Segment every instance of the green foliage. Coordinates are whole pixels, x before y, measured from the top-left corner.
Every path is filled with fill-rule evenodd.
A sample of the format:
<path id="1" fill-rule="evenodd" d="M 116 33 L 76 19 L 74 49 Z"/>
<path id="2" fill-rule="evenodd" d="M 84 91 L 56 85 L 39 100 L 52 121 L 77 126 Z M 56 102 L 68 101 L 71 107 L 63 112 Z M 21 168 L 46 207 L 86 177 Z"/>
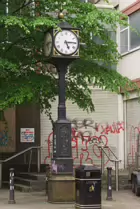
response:
<path id="1" fill-rule="evenodd" d="M 91 91 L 89 87 L 89 84 L 114 92 L 119 93 L 120 87 L 124 89 L 125 94 L 128 95 L 126 86 L 137 88 L 129 79 L 122 76 L 116 71 L 108 69 L 110 65 L 116 65 L 120 57 L 120 55 L 117 50 L 117 44 L 114 42 L 106 31 L 110 30 L 115 33 L 119 24 L 123 25 L 127 25 L 126 16 L 115 10 L 103 10 L 97 9 L 92 3 L 80 3 L 79 0 L 65 0 L 65 4 L 63 0 L 44 0 L 34 1 L 37 6 L 33 5 L 33 0 L 26 1 L 20 0 L 10 0 L 9 7 L 9 14 L 7 17 L 4 12 L 6 0 L 0 0 L 0 29 L 0 109 L 4 109 L 19 104 L 26 102 L 30 102 L 39 103 L 42 109 L 46 109 L 48 114 L 51 107 L 51 102 L 54 101 L 58 91 L 57 80 L 57 76 L 49 71 L 47 67 L 47 63 L 42 53 L 42 49 L 45 31 L 52 27 L 56 27 L 60 21 L 56 17 L 55 15 L 50 15 L 51 13 L 56 14 L 62 5 L 66 11 L 65 20 L 81 30 L 80 37 L 80 41 L 86 44 L 86 47 L 81 47 L 80 52 L 81 59 L 75 62 L 70 66 L 70 70 L 67 74 L 66 78 L 67 84 L 67 98 L 78 104 L 79 107 L 90 112 L 94 110 L 94 105 L 91 96 Z M 98 44 L 93 37 L 99 37 L 97 38 L 105 44 Z M 91 32 L 93 36 L 91 40 Z M 38 67 L 40 71 L 38 75 Z"/>

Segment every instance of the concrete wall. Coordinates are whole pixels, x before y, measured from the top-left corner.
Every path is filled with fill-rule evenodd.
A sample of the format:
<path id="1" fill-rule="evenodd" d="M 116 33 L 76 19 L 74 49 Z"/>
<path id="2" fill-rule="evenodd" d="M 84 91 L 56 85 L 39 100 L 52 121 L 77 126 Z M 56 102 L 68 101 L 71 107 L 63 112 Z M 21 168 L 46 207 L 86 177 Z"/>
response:
<path id="1" fill-rule="evenodd" d="M 131 79 L 135 79 L 140 77 L 140 71 L 139 62 L 140 54 L 140 50 L 136 51 L 135 51 L 124 56 L 122 58 L 119 63 L 118 68 L 118 72 L 124 76 L 125 76 Z"/>
<path id="2" fill-rule="evenodd" d="M 130 5 L 135 2 L 137 1 L 135 0 L 118 0 L 119 4 L 119 9 L 122 10 L 123 10 Z M 114 1 L 116 0 L 112 0 Z"/>
<path id="3" fill-rule="evenodd" d="M 135 0 L 109 0 L 110 4 L 113 4 L 114 6 L 118 4 L 119 4 L 119 9 L 122 10 L 129 6 L 131 4 L 137 1 Z M 97 4 L 108 4 L 103 0 L 102 0 Z"/>

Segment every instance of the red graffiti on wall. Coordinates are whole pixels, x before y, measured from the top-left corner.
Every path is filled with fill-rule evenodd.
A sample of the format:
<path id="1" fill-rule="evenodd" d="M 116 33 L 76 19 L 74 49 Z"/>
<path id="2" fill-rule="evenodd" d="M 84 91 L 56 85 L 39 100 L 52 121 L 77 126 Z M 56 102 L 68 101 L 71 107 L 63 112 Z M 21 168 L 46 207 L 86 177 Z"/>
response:
<path id="1" fill-rule="evenodd" d="M 78 160 L 79 165 L 86 164 L 91 164 L 95 165 L 94 159 L 96 158 L 94 157 L 95 155 L 97 159 L 101 159 L 102 158 L 102 154 L 100 148 L 97 146 L 101 143 L 103 143 L 105 147 L 106 146 L 108 145 L 108 140 L 107 136 L 103 135 L 97 136 L 84 135 L 79 131 L 75 130 L 77 129 L 72 129 L 72 143 L 73 157 L 74 163 Z M 47 142 L 48 148 L 48 154 L 45 158 L 44 161 L 45 165 L 47 163 L 49 159 L 51 159 L 52 148 L 53 132 L 49 134 Z M 110 155 L 110 150 L 108 147 L 106 151 L 108 155 L 109 157 Z M 107 160 L 104 165 L 106 166 L 108 164 L 109 160 Z M 92 153 L 91 151 L 92 149 Z"/>
<path id="2" fill-rule="evenodd" d="M 96 131 L 101 133 L 102 134 L 108 135 L 109 133 L 114 134 L 118 134 L 122 131 L 124 131 L 124 122 L 113 122 L 113 124 L 112 125 L 106 124 L 104 125 L 100 124 L 96 124 Z"/>
<path id="3" fill-rule="evenodd" d="M 72 143 L 73 157 L 74 163 L 78 161 L 80 165 L 88 163 L 95 165 L 95 158 L 100 159 L 102 158 L 102 154 L 100 148 L 97 146 L 101 143 L 102 143 L 106 146 L 108 146 L 108 135 L 111 134 L 120 134 L 123 130 L 128 131 L 127 138 L 127 143 L 128 151 L 127 158 L 128 166 L 136 164 L 135 163 L 135 153 L 137 152 L 138 142 L 137 144 L 138 135 L 140 135 L 140 124 L 137 126 L 129 125 L 129 130 L 125 129 L 124 124 L 124 122 L 115 122 L 111 124 L 111 125 L 107 123 L 105 124 L 101 124 L 95 123 L 91 120 L 90 123 L 85 120 L 79 122 L 75 123 L 75 128 L 72 129 Z M 52 158 L 51 157 L 52 149 L 53 131 L 48 137 L 47 142 L 48 151 L 47 154 L 48 154 L 45 158 L 44 162 L 47 163 L 48 159 Z M 80 130 L 82 127 L 88 128 L 87 127 L 93 128 L 95 132 L 95 134 L 91 135 L 92 134 L 85 130 L 84 135 Z M 110 148 L 107 148 L 106 152 L 110 157 Z M 105 165 L 107 165 L 109 161 L 108 159 L 105 163 Z"/>
<path id="4" fill-rule="evenodd" d="M 86 136 L 77 131 L 78 130 L 72 129 L 72 140 L 73 146 L 72 144 L 73 153 L 75 153 L 75 156 L 73 156 L 74 162 L 78 159 L 80 159 L 79 165 L 80 163 L 80 165 L 88 163 L 95 165 L 94 161 L 93 159 L 95 155 L 98 159 L 99 159 L 103 158 L 102 157 L 101 151 L 99 147 L 97 146 L 102 142 L 106 147 L 108 144 L 108 139 L 105 135 L 95 136 Z M 79 140 L 83 141 L 82 142 L 81 146 L 79 146 Z M 109 148 L 108 147 L 107 150 L 109 156 L 110 154 Z M 105 163 L 105 165 L 107 165 L 109 161 L 108 159 Z M 91 150 L 93 151 L 92 155 L 90 151 Z M 89 148 L 91 144 L 92 148 Z"/>

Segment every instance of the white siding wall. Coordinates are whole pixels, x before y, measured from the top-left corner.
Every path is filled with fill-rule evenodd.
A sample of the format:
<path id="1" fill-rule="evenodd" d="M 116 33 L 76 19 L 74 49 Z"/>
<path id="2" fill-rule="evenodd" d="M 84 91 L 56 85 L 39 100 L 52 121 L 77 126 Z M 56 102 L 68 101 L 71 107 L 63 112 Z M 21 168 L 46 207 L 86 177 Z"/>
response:
<path id="1" fill-rule="evenodd" d="M 136 2 L 136 0 L 109 0 L 109 2 L 115 6 L 115 5 L 119 4 L 119 9 L 122 10 L 123 10 L 131 4 L 134 4 L 132 3 Z M 103 0 L 102 0 L 97 4 L 103 4 L 101 5 L 106 4 L 108 4 Z"/>
<path id="2" fill-rule="evenodd" d="M 112 126 L 113 122 L 118 122 L 118 105 L 119 101 L 118 99 L 118 95 L 108 92 L 100 90 L 93 90 L 92 98 L 95 105 L 95 112 L 90 114 L 88 114 L 80 109 L 79 109 L 77 105 L 72 103 L 71 101 L 67 101 L 67 117 L 73 120 L 74 118 L 78 118 L 80 120 L 87 118 L 94 120 L 94 126 L 96 122 L 97 123 L 98 123 L 104 127 L 106 127 L 107 123 Z M 44 160 L 48 154 L 48 137 L 49 135 L 52 131 L 52 126 L 47 116 L 43 113 L 41 115 L 41 145 L 43 146 L 42 153 L 42 163 L 44 163 Z M 98 137 L 101 135 L 106 135 L 102 138 L 104 141 L 105 137 L 108 139 L 108 144 L 113 151 L 114 151 L 117 156 L 121 156 L 120 155 L 117 148 L 118 148 L 119 144 L 119 134 L 114 133 L 102 134 L 103 129 L 100 127 L 98 131 L 94 131 L 96 130 L 92 128 L 87 128 L 86 130 L 90 130 L 92 132 L 91 136 L 95 136 Z M 90 160 L 86 161 L 87 156 L 88 152 L 83 152 L 82 149 L 86 149 L 86 142 L 82 142 L 81 138 L 78 138 L 78 157 L 74 162 L 77 164 L 81 163 L 80 162 L 80 157 L 81 153 L 84 153 L 83 161 L 81 162 L 85 163 L 89 163 L 92 161 Z M 100 155 L 99 151 L 96 146 L 95 144 L 94 147 L 94 154 L 93 151 L 93 144 L 92 144 L 87 143 L 88 147 L 87 149 L 89 153 L 89 158 L 93 159 L 93 164 L 99 165 L 100 163 L 100 158 L 94 155 L 96 151 L 96 155 Z M 55 102 L 52 106 L 52 111 L 53 119 L 55 120 L 57 116 L 57 102 Z M 77 155 L 76 149 L 73 148 L 73 157 L 76 157 Z M 45 163 L 49 163 L 51 159 L 46 159 Z M 72 142 L 72 145 L 75 146 L 75 142 Z M 50 140 L 52 140 L 52 136 L 51 135 Z M 107 153 L 110 154 L 108 151 L 107 149 Z M 82 131 L 84 130 L 86 129 L 82 129 Z M 86 136 L 88 135 L 86 132 Z"/>
<path id="3" fill-rule="evenodd" d="M 119 3 L 119 0 L 110 0 L 110 2 L 109 0 L 110 4 L 115 5 Z M 108 3 L 103 0 L 99 0 L 101 1 L 97 4 L 108 5 Z"/>
<path id="4" fill-rule="evenodd" d="M 135 2 L 137 1 L 135 0 L 119 0 L 119 8 L 120 10 L 124 10 L 126 8 L 130 5 L 134 3 Z M 115 0 L 113 0 L 113 1 L 114 1 Z"/>
<path id="5" fill-rule="evenodd" d="M 140 50 L 130 53 L 129 54 L 122 57 L 122 60 L 120 60 L 118 68 L 119 73 L 131 79 L 135 79 L 140 77 L 140 69 L 139 64 L 140 54 Z"/>

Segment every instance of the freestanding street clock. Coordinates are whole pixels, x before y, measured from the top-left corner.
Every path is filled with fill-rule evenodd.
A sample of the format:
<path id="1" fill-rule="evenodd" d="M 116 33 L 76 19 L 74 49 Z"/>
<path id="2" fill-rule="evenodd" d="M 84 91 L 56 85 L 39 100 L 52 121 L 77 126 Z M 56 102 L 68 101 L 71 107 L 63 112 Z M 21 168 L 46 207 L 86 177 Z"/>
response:
<path id="1" fill-rule="evenodd" d="M 75 28 L 74 28 L 66 22 L 63 22 L 59 24 L 59 26 L 61 29 L 62 30 L 52 29 L 46 33 L 44 43 L 44 52 L 45 56 L 49 59 L 55 60 L 59 58 L 67 58 L 72 60 L 73 59 L 79 58 L 79 30 Z"/>
<path id="2" fill-rule="evenodd" d="M 66 83 L 65 76 L 67 72 L 68 67 L 70 63 L 79 58 L 79 45 L 80 47 L 79 38 L 79 30 L 72 27 L 69 23 L 62 21 L 58 26 L 60 27 L 57 29 L 52 29 L 46 32 L 44 42 L 44 53 L 47 62 L 52 64 L 56 67 L 58 74 L 58 117 L 57 121 L 53 125 L 53 147 L 52 168 L 52 172 L 55 174 L 73 174 L 73 164 L 72 151 L 71 128 L 71 122 L 67 119 L 66 114 L 66 104 L 65 106 L 66 98 Z"/>

